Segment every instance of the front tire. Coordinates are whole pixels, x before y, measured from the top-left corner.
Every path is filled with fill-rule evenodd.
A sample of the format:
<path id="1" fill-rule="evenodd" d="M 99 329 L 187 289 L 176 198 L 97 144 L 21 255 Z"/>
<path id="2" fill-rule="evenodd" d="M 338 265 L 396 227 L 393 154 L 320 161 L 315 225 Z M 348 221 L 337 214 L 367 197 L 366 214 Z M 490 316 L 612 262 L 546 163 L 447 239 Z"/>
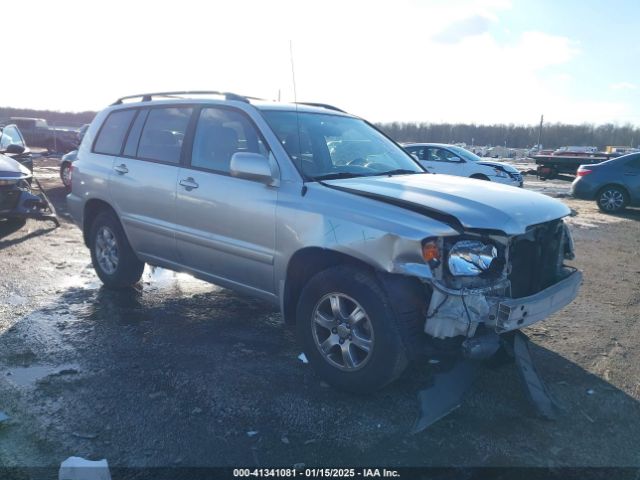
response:
<path id="1" fill-rule="evenodd" d="M 137 258 L 130 245 L 119 221 L 113 212 L 102 212 L 96 217 L 91 226 L 90 235 L 90 247 L 92 263 L 96 273 L 106 287 L 112 289 L 120 289 L 129 287 L 135 284 L 140 280 L 145 264 Z"/>
<path id="2" fill-rule="evenodd" d="M 305 285 L 298 302 L 296 326 L 299 340 L 309 361 L 321 378 L 338 389 L 358 393 L 370 393 L 383 387 L 399 377 L 408 364 L 407 353 L 403 344 L 396 319 L 386 293 L 374 275 L 360 268 L 345 265 L 330 268 L 317 274 Z"/>
<path id="3" fill-rule="evenodd" d="M 600 210 L 606 213 L 616 213 L 625 209 L 628 202 L 626 192 L 619 187 L 615 186 L 605 186 L 598 194 L 596 202 Z"/>

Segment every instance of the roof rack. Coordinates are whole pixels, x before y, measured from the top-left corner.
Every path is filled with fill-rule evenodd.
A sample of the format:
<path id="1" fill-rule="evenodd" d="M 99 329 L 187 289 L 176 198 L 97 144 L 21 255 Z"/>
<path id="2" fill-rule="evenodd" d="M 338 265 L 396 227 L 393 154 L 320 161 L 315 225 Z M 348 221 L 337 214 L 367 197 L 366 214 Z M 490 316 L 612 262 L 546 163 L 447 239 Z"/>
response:
<path id="1" fill-rule="evenodd" d="M 142 102 L 151 101 L 153 97 L 157 97 L 180 98 L 179 95 L 217 95 L 225 97 L 226 100 L 233 100 L 248 103 L 250 99 L 256 99 L 254 98 L 235 94 L 230 92 L 208 91 L 172 91 L 168 92 L 161 92 L 149 93 L 125 96 L 117 99 L 112 105 L 119 105 L 123 103 L 123 100 L 127 100 L 140 97 Z"/>
<path id="2" fill-rule="evenodd" d="M 348 113 L 343 110 L 337 107 L 327 104 L 323 103 L 307 102 L 294 102 L 300 105 L 303 105 L 316 107 L 328 109 L 341 112 L 344 113 Z"/>

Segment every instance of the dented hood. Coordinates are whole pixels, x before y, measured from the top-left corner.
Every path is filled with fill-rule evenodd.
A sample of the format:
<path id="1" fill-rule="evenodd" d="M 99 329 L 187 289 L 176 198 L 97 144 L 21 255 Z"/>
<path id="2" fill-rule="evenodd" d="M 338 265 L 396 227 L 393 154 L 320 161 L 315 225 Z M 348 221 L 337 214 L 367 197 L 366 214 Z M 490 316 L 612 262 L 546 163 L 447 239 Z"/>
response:
<path id="1" fill-rule="evenodd" d="M 568 215 L 571 211 L 564 204 L 547 196 L 526 190 L 491 182 L 439 174 L 414 174 L 407 175 L 364 177 L 327 181 L 323 182 L 330 187 L 419 211 L 423 210 L 425 214 L 443 218 L 454 217 L 464 229 L 485 229 L 498 230 L 510 235 L 525 233 L 528 226 L 554 220 Z"/>

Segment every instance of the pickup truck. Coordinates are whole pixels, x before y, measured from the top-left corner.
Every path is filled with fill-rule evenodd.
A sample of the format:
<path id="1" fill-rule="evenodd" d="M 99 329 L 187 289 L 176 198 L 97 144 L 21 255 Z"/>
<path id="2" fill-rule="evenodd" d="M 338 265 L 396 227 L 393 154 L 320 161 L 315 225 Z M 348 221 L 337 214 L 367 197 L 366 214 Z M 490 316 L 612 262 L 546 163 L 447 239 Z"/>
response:
<path id="1" fill-rule="evenodd" d="M 24 137 L 27 144 L 33 147 L 41 147 L 46 148 L 50 151 L 64 153 L 73 150 L 77 147 L 77 130 L 72 128 L 50 127 L 45 119 L 24 117 L 11 117 L 8 123 L 17 125 Z"/>

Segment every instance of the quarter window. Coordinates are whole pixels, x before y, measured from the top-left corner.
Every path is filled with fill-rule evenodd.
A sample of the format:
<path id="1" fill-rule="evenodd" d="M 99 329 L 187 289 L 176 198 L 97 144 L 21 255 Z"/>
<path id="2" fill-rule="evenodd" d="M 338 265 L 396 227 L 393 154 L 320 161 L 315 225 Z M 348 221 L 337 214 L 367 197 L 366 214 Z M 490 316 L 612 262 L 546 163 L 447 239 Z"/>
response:
<path id="1" fill-rule="evenodd" d="M 103 125 L 96 140 L 94 147 L 94 152 L 109 155 L 119 155 L 121 151 L 124 138 L 131 122 L 136 110 L 122 110 L 113 112 L 108 116 Z"/>
<path id="2" fill-rule="evenodd" d="M 201 168 L 225 173 L 229 172 L 232 155 L 237 152 L 248 152 L 259 153 L 267 157 L 268 150 L 254 126 L 243 114 L 231 110 L 219 108 L 203 108 L 200 114 L 194 139 L 191 163 L 193 167 Z"/>
<path id="3" fill-rule="evenodd" d="M 172 163 L 179 163 L 180 159 L 183 142 L 188 123 L 192 113 L 192 108 L 188 108 L 171 107 L 169 108 L 155 108 L 150 110 L 140 138 L 137 155 L 140 158 Z"/>

